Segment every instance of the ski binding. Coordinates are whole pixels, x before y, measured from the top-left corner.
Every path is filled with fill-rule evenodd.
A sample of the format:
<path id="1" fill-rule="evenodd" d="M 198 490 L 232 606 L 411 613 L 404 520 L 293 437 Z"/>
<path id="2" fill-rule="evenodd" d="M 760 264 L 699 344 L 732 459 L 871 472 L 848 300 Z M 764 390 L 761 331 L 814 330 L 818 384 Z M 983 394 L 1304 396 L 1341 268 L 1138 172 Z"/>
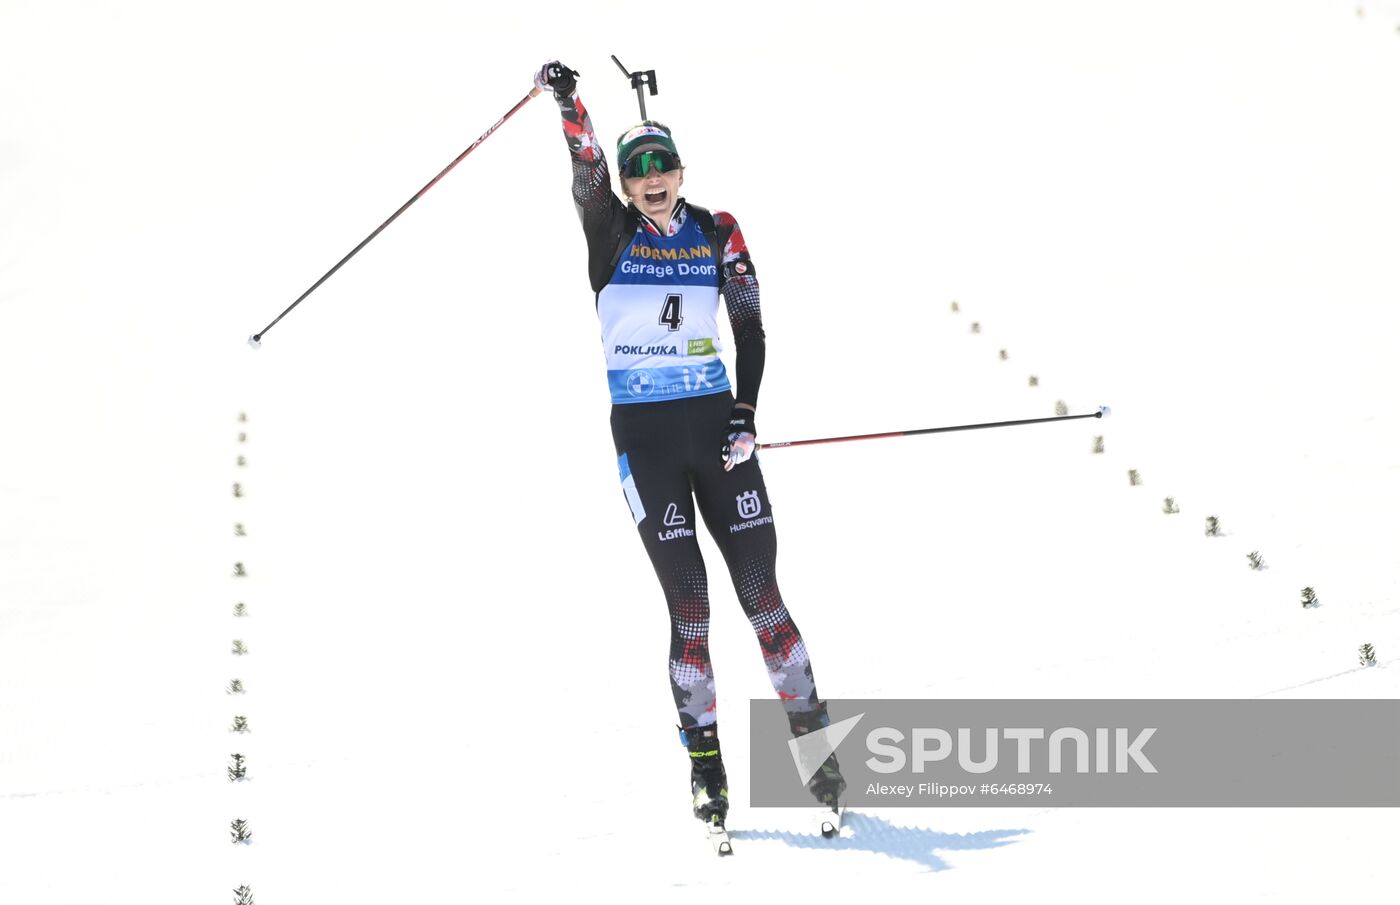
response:
<path id="1" fill-rule="evenodd" d="M 707 827 L 709 840 L 712 847 L 717 855 L 722 856 L 732 855 L 733 851 L 731 841 L 723 823 L 718 815 L 713 815 Z"/>
<path id="2" fill-rule="evenodd" d="M 844 814 L 844 807 L 834 807 L 830 809 L 822 809 L 817 816 L 821 835 L 825 838 L 835 838 L 839 836 L 842 826 Z"/>

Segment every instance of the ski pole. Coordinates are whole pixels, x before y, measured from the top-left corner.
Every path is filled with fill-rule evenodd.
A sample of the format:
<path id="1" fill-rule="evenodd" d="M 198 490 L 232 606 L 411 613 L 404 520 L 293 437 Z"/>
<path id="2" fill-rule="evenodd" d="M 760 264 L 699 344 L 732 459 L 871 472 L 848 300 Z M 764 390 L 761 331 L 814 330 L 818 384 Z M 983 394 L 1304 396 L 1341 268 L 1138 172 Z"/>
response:
<path id="1" fill-rule="evenodd" d="M 248 343 L 255 349 L 260 348 L 262 337 L 285 316 L 362 249 L 441 179 L 531 99 L 541 93 L 539 87 L 534 87 L 482 135 L 365 238 L 280 314 L 258 333 L 249 336 Z"/>
<path id="2" fill-rule="evenodd" d="M 767 449 L 849 441 L 885 438 L 989 428 L 1103 417 L 1112 413 L 1108 406 L 1101 406 L 1095 413 L 997 422 L 938 427 L 847 436 L 789 441 L 762 443 L 756 444 L 757 449 Z"/>

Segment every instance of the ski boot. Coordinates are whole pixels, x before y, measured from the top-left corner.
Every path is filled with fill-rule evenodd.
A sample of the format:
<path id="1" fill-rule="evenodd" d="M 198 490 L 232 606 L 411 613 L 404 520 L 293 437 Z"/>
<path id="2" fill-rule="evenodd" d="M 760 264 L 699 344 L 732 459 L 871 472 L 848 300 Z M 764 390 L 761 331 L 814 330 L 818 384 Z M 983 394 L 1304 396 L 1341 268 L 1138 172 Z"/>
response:
<path id="1" fill-rule="evenodd" d="M 733 849 L 725 825 L 729 805 L 725 770 L 721 759 L 716 725 L 679 730 L 681 741 L 687 748 L 691 761 L 692 804 L 694 815 L 705 823 L 710 843 L 716 854 L 721 856 L 732 855 Z"/>
<path id="2" fill-rule="evenodd" d="M 839 835 L 843 813 L 841 798 L 846 788 L 846 783 L 840 771 L 836 756 L 834 752 L 826 758 L 805 786 L 826 812 L 821 820 L 821 834 L 826 837 Z M 795 739 L 828 726 L 830 721 L 825 702 L 820 702 L 811 710 L 788 712 L 790 730 Z"/>
<path id="3" fill-rule="evenodd" d="M 691 778 L 694 816 L 708 824 L 714 822 L 715 817 L 722 826 L 727 814 L 729 805 L 725 770 L 722 761 L 716 726 L 712 725 L 680 730 L 681 741 L 687 748 L 691 762 Z"/>

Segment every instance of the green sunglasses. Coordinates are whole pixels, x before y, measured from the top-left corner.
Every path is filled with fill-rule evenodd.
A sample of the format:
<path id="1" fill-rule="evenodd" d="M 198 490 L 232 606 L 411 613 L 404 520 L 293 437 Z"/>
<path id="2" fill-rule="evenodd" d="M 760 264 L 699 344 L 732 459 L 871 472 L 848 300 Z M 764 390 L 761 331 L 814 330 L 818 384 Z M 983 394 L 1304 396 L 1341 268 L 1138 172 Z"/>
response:
<path id="1" fill-rule="evenodd" d="M 680 158 L 675 154 L 665 150 L 640 152 L 623 163 L 623 174 L 630 178 L 640 178 L 646 176 L 654 166 L 658 173 L 666 173 L 679 169 L 681 165 Z"/>

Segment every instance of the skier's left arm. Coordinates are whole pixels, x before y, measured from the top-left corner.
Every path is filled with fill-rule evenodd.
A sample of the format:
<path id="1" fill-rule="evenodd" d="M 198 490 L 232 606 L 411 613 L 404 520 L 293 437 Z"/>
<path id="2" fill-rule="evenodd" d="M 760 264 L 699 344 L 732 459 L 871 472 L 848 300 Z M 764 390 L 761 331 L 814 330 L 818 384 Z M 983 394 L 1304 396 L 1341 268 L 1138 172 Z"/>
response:
<path id="1" fill-rule="evenodd" d="M 752 455 L 756 439 L 754 416 L 764 368 L 766 348 L 760 308 L 760 293 L 755 269 L 742 233 L 734 217 L 727 212 L 717 211 L 714 216 L 718 234 L 723 241 L 721 287 L 732 329 L 735 347 L 735 405 L 727 425 L 723 455 L 724 467 L 728 470 L 745 461 Z"/>

